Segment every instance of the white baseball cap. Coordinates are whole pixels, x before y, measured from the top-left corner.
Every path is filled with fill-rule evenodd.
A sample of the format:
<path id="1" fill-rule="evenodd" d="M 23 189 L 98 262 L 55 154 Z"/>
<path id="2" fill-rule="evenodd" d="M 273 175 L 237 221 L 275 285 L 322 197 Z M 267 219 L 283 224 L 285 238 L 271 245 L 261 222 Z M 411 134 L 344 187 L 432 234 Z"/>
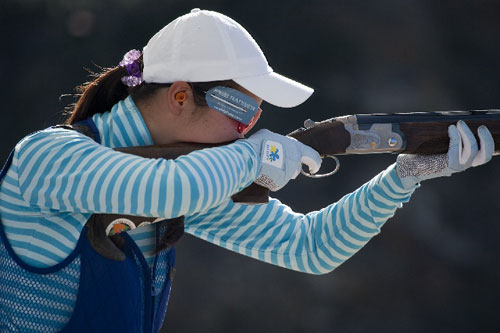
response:
<path id="1" fill-rule="evenodd" d="M 271 104 L 281 107 L 293 107 L 302 103 L 310 97 L 314 90 L 300 83 L 276 73 L 269 65 L 261 49 L 249 33 L 238 23 L 232 19 L 220 13 L 196 8 L 189 13 L 177 18 L 154 35 L 143 49 L 143 78 L 145 82 L 154 83 L 170 83 L 175 81 L 204 82 L 223 80 L 232 80 L 262 99 Z"/>

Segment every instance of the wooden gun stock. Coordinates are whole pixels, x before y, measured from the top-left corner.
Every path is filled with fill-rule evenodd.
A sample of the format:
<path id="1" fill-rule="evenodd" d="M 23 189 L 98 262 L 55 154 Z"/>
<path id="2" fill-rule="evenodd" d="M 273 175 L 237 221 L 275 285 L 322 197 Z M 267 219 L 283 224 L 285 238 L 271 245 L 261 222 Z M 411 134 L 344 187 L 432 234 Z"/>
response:
<path id="1" fill-rule="evenodd" d="M 486 125 L 494 137 L 496 152 L 500 152 L 500 111 L 494 110 L 477 111 L 424 112 L 418 113 L 352 115 L 334 118 L 320 122 L 306 121 L 305 128 L 300 128 L 288 135 L 318 151 L 322 156 L 329 155 L 391 153 L 426 154 L 439 154 L 447 152 L 449 144 L 448 127 L 460 120 L 465 121 L 477 137 L 477 128 L 481 125 Z M 115 150 L 148 158 L 158 158 L 173 159 L 200 149 L 223 145 L 188 143 L 180 143 L 171 145 L 121 148 Z M 242 191 L 232 196 L 234 202 L 251 204 L 268 203 L 269 190 L 254 183 Z"/>

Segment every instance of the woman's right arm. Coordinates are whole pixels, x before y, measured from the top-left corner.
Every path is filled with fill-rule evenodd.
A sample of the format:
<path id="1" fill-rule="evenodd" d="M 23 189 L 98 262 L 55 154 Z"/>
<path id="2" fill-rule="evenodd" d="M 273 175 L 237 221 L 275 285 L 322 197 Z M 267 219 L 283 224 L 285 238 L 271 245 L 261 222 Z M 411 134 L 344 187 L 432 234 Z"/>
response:
<path id="1" fill-rule="evenodd" d="M 39 207 L 45 211 L 57 211 L 87 213 L 110 213 L 171 218 L 204 210 L 218 204 L 247 186 L 255 180 L 259 166 L 259 160 L 254 150 L 244 140 L 225 146 L 197 151 L 174 160 L 148 159 L 118 152 L 98 144 L 77 132 L 59 128 L 51 128 L 34 134 L 24 139 L 17 145 L 12 167 L 17 168 L 19 185 L 23 198 L 31 205 Z"/>

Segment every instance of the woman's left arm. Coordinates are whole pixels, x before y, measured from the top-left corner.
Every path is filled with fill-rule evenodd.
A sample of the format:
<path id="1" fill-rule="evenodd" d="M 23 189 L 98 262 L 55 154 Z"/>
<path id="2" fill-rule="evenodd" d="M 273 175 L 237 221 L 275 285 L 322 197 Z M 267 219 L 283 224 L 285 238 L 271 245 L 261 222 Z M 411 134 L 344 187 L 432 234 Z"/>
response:
<path id="1" fill-rule="evenodd" d="M 304 214 L 295 213 L 287 206 L 274 199 L 267 204 L 254 206 L 235 204 L 229 200 L 223 204 L 201 213 L 186 217 L 186 231 L 196 236 L 236 252 L 270 263 L 294 270 L 315 274 L 322 274 L 332 271 L 358 251 L 374 236 L 378 234 L 382 225 L 395 214 L 396 209 L 408 200 L 415 189 L 405 190 L 396 172 L 395 164 L 388 168 L 355 191 L 345 196 L 338 201 L 320 210 Z"/>

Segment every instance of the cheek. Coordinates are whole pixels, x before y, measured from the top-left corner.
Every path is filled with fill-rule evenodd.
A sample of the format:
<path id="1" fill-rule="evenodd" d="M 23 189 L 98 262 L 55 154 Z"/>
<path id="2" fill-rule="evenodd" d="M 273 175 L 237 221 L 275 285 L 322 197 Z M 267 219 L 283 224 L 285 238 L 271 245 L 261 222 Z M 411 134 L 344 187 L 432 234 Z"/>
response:
<path id="1" fill-rule="evenodd" d="M 238 122 L 226 116 L 219 112 L 214 110 L 210 110 L 204 118 L 202 122 L 200 122 L 199 131 L 204 133 L 204 134 L 210 141 L 219 142 L 230 141 L 235 140 L 243 136 L 238 132 Z"/>
<path id="2" fill-rule="evenodd" d="M 217 112 L 219 115 L 217 118 L 216 123 L 217 121 L 216 127 L 220 132 L 233 134 L 238 133 L 238 122 L 224 115 Z"/>

